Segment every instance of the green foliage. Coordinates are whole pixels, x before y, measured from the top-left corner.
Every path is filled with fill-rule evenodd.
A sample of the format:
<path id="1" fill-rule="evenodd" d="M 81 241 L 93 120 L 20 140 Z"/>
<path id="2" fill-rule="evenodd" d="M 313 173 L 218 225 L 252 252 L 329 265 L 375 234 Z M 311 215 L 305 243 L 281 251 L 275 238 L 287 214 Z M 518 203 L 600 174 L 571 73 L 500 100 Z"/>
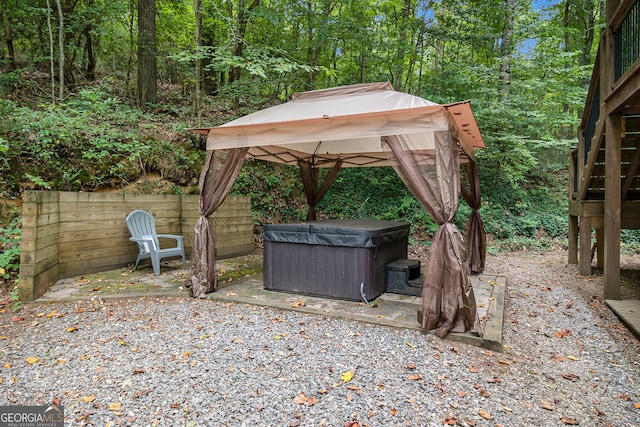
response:
<path id="1" fill-rule="evenodd" d="M 568 147 L 574 143 L 602 24 L 598 2 L 571 3 L 567 17 L 560 2 L 537 12 L 529 0 L 515 0 L 512 46 L 504 46 L 504 31 L 508 16 L 502 2 L 447 0 L 434 2 L 374 1 L 340 2 L 313 0 L 302 2 L 247 2 L 215 0 L 203 3 L 202 44 L 199 54 L 204 64 L 206 89 L 217 98 L 205 98 L 205 120 L 215 125 L 287 99 L 296 91 L 353 83 L 389 80 L 401 90 L 441 103 L 470 99 L 487 148 L 477 155 L 483 199 L 482 213 L 488 232 L 515 247 L 530 247 L 538 237 L 562 239 L 567 231 L 566 196 Z M 64 102 L 53 105 L 49 100 L 48 41 L 41 33 L 46 26 L 46 10 L 42 4 L 18 0 L 7 2 L 7 16 L 12 28 L 19 69 L 3 68 L 0 81 L 0 197 L 18 197 L 23 188 L 90 191 L 106 187 L 124 188 L 132 182 L 143 181 L 140 191 L 193 192 L 204 155 L 183 129 L 194 126 L 189 103 L 195 80 L 194 17 L 192 3 L 180 0 L 157 2 L 158 71 L 164 95 L 148 114 L 132 106 L 135 67 L 136 17 L 135 2 L 98 0 L 69 3 L 65 9 L 66 78 L 77 76 L 85 65 L 90 38 L 97 61 L 98 84 L 69 79 Z M 344 169 L 318 208 L 319 214 L 332 218 L 379 218 L 412 222 L 416 235 L 427 240 L 437 227 L 391 169 Z M 232 191 L 252 196 L 255 223 L 302 220 L 307 212 L 297 169 L 254 161 L 246 163 Z M 462 229 L 470 211 L 462 201 L 455 222 Z M 172 183 L 164 186 L 146 178 L 148 173 L 157 173 Z M 504 88 L 502 64 L 509 59 L 509 84 Z M 623 246 L 635 251 L 637 239 L 630 238 Z M 166 90 L 170 83 L 177 83 L 178 90 Z"/>
<path id="2" fill-rule="evenodd" d="M 18 194 L 18 183 L 28 181 L 36 188 L 73 191 L 98 189 L 107 186 L 122 186 L 136 179 L 147 171 L 166 172 L 167 178 L 186 186 L 197 174 L 203 155 L 185 144 L 177 144 L 157 137 L 157 132 L 164 127 L 162 115 L 151 116 L 128 105 L 112 95 L 108 87 L 109 81 L 105 81 L 102 86 L 82 88 L 76 96 L 69 97 L 64 104 L 45 105 L 35 110 L 19 106 L 11 101 L 0 99 L 0 110 L 4 118 L 0 125 L 0 147 L 6 152 L 0 165 L 4 191 L 8 195 Z M 143 119 L 147 124 L 141 126 Z"/>
<path id="3" fill-rule="evenodd" d="M 16 280 L 13 288 L 10 292 L 10 306 L 12 310 L 12 311 L 16 312 L 22 309 L 23 308 L 23 304 L 20 300 L 19 295 L 18 280 Z"/>
<path id="4" fill-rule="evenodd" d="M 304 220 L 306 216 L 306 203 L 303 189 L 300 181 L 298 169 L 290 166 L 254 160 L 247 160 L 244 164 L 242 169 L 232 188 L 232 194 L 250 195 L 252 203 L 252 212 L 255 225 L 261 225 L 266 223 L 293 222 Z"/>
<path id="5" fill-rule="evenodd" d="M 8 281 L 17 275 L 19 271 L 20 256 L 21 250 L 20 242 L 22 235 L 20 222 L 20 218 L 18 216 L 14 216 L 12 220 L 4 227 L 0 227 L 0 277 L 6 281 Z"/>

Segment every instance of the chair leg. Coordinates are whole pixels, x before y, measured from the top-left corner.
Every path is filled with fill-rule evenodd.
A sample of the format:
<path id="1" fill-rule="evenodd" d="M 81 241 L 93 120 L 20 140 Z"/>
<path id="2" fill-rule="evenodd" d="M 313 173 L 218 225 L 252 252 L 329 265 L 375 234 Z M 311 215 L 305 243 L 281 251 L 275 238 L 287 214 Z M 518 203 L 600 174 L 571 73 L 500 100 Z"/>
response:
<path id="1" fill-rule="evenodd" d="M 139 265 L 139 263 L 141 259 L 141 255 L 139 254 L 136 261 L 134 268 L 134 270 L 136 270 L 138 265 Z"/>
<path id="2" fill-rule="evenodd" d="M 152 252 L 151 257 L 152 265 L 154 273 L 154 275 L 159 275 L 160 273 L 160 260 L 157 254 L 153 253 Z"/>
<path id="3" fill-rule="evenodd" d="M 186 261 L 184 251 L 181 255 L 183 266 L 184 269 L 187 269 Z"/>

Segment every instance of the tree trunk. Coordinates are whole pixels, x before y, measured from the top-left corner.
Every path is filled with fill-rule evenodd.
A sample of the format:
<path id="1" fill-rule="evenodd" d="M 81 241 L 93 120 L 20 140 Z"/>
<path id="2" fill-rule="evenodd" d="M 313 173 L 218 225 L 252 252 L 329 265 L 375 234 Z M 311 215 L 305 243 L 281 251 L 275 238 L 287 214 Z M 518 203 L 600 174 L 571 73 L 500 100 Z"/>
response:
<path id="1" fill-rule="evenodd" d="M 138 104 L 142 109 L 148 104 L 153 104 L 157 103 L 157 67 L 156 44 L 156 0 L 138 0 Z"/>
<path id="2" fill-rule="evenodd" d="M 236 23 L 237 37 L 232 51 L 234 56 L 242 57 L 245 44 L 244 41 L 248 20 L 248 13 L 260 5 L 261 0 L 253 0 L 247 9 L 245 6 L 245 0 L 238 0 L 238 8 L 235 21 Z M 240 79 L 241 71 L 241 67 L 233 67 L 230 71 L 228 82 L 231 83 Z M 230 18 L 233 18 L 232 8 L 230 4 L 228 4 L 228 9 Z"/>
<path id="3" fill-rule="evenodd" d="M 7 53 L 5 59 L 8 63 L 10 69 L 15 69 L 15 54 L 13 42 L 12 28 L 11 27 L 9 17 L 7 10 L 7 0 L 2 0 L 1 2 L 3 23 L 4 25 L 5 40 L 7 47 Z"/>
<path id="4" fill-rule="evenodd" d="M 132 70 L 133 68 L 133 60 L 135 47 L 134 32 L 134 26 L 136 10 L 135 0 L 130 0 L 129 3 L 129 45 L 129 51 L 127 57 L 127 65 L 125 83 L 125 96 L 128 96 L 130 92 Z"/>
<path id="5" fill-rule="evenodd" d="M 197 126 L 202 127 L 202 114 L 201 107 L 202 93 L 201 83 L 203 75 L 202 66 L 201 50 L 202 20 L 201 0 L 194 0 L 195 22 L 195 53 L 196 57 L 195 62 L 195 85 L 194 104 L 194 108 L 197 119 Z"/>
<path id="6" fill-rule="evenodd" d="M 95 81 L 95 76 L 96 60 L 93 48 L 93 37 L 91 32 L 92 30 L 92 25 L 90 24 L 85 27 L 85 49 L 87 60 L 85 75 L 86 79 L 91 81 Z"/>
<path id="7" fill-rule="evenodd" d="M 570 47 L 569 45 L 570 41 L 569 34 L 570 12 L 570 0 L 565 0 L 564 14 L 563 17 L 564 39 L 564 52 L 568 54 Z M 568 127 L 564 122 L 561 127 L 561 139 L 567 139 L 568 133 Z M 565 115 L 568 113 L 569 107 L 568 103 L 564 101 L 563 106 L 563 112 Z M 565 58 L 565 68 L 570 67 Z"/>
<path id="8" fill-rule="evenodd" d="M 47 21 L 49 37 L 49 47 L 50 67 L 51 89 L 51 93 L 52 103 L 56 104 L 55 103 L 55 80 L 54 57 L 54 45 L 53 32 L 51 22 L 51 6 L 49 0 L 46 0 L 47 6 Z"/>
<path id="9" fill-rule="evenodd" d="M 59 98 L 62 102 L 64 95 L 64 61 L 65 63 L 64 54 L 64 18 L 61 5 L 60 0 L 56 0 L 59 22 L 58 28 L 59 46 Z"/>
<path id="10" fill-rule="evenodd" d="M 396 90 L 401 91 L 403 88 L 403 79 L 404 63 L 406 54 L 406 50 L 408 35 L 409 20 L 411 9 L 411 0 L 404 0 L 402 11 L 402 17 L 399 23 L 400 29 L 397 44 L 397 48 L 395 61 L 395 65 L 393 69 L 393 85 Z"/>
<path id="11" fill-rule="evenodd" d="M 500 53 L 501 57 L 500 68 L 502 102 L 506 102 L 510 92 L 510 69 L 511 59 L 513 52 L 513 32 L 515 17 L 515 0 L 505 0 L 505 18 Z"/>

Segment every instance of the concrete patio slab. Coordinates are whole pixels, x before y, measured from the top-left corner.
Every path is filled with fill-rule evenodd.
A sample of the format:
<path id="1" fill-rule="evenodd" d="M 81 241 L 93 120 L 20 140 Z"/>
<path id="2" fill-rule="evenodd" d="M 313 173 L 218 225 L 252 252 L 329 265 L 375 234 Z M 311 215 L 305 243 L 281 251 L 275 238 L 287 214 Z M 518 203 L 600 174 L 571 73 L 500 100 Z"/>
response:
<path id="1" fill-rule="evenodd" d="M 218 261 L 217 266 L 219 281 L 218 291 L 206 295 L 208 300 L 257 305 L 365 322 L 392 327 L 424 331 L 416 320 L 420 297 L 389 293 L 384 293 L 373 301 L 366 303 L 265 290 L 262 277 L 262 257 L 259 253 L 246 256 Z M 163 262 L 160 276 L 154 276 L 150 267 L 145 266 L 135 271 L 127 268 L 60 280 L 35 302 L 66 302 L 90 299 L 130 298 L 172 296 L 189 298 L 189 291 L 185 287 L 188 272 L 181 268 L 181 263 L 174 261 Z M 479 316 L 485 333 L 481 337 L 474 333 L 449 333 L 446 339 L 486 348 L 495 351 L 502 351 L 502 331 L 506 277 L 492 274 L 479 274 L 471 277 Z"/>

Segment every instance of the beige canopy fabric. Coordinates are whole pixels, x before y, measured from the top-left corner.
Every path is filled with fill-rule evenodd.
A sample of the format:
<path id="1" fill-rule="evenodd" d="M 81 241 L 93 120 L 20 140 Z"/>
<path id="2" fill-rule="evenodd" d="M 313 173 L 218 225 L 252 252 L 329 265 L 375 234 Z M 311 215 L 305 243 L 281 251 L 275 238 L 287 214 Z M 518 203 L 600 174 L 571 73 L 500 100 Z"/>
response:
<path id="1" fill-rule="evenodd" d="M 440 105 L 413 95 L 395 91 L 388 82 L 346 86 L 297 94 L 289 102 L 250 114 L 217 127 L 191 130 L 207 136 L 207 150 L 248 147 L 250 157 L 268 161 L 296 165 L 299 160 L 305 160 L 319 167 L 332 167 L 338 159 L 342 162 L 342 167 L 366 167 L 391 166 L 384 151 L 381 138 L 385 136 L 403 135 L 407 145 L 414 153 L 424 153 L 423 162 L 432 161 L 435 147 L 434 133 L 443 131 L 452 132 L 468 158 L 473 158 L 474 150 L 485 146 L 468 102 Z"/>
<path id="2" fill-rule="evenodd" d="M 474 150 L 485 146 L 468 102 L 442 105 L 411 95 L 395 91 L 388 82 L 354 85 L 296 94 L 290 102 L 262 110 L 217 127 L 193 129 L 191 130 L 207 136 L 207 151 L 232 153 L 269 161 L 302 166 L 301 170 L 311 208 L 322 196 L 341 167 L 394 166 L 408 186 L 440 226 L 432 244 L 433 259 L 429 264 L 429 271 L 425 277 L 419 320 L 425 329 L 436 329 L 440 337 L 451 331 L 474 330 L 481 334 L 475 306 L 475 300 L 469 280 L 469 271 L 463 238 L 452 221 L 458 206 L 459 184 L 459 163 L 474 160 Z M 200 188 L 229 188 L 235 176 L 222 184 L 208 183 L 207 180 L 227 179 L 215 173 L 202 173 Z M 335 168 L 327 176 L 327 185 L 318 186 L 316 168 Z M 211 270 L 206 274 L 191 275 L 195 281 L 211 280 Z M 214 211 L 203 207 L 202 214 L 205 218 Z M 480 208 L 479 186 L 474 202 Z M 232 163 L 227 169 L 237 170 L 237 164 Z M 200 194 L 203 200 L 209 199 L 207 194 Z M 201 203 L 202 207 L 215 205 L 211 203 Z M 195 259 L 207 259 L 195 254 Z M 194 252 L 201 249 L 194 244 Z"/>

